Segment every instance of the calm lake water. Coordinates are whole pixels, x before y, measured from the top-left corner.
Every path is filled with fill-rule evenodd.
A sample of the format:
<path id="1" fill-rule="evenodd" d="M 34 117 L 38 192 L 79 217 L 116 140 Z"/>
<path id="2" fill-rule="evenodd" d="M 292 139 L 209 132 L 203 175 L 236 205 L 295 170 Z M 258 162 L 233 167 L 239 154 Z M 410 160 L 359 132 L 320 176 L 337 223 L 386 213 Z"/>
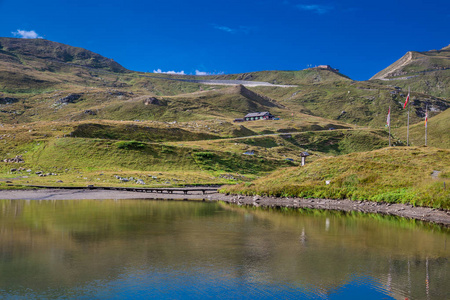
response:
<path id="1" fill-rule="evenodd" d="M 450 299 L 450 230 L 438 227 L 390 217 L 311 211 L 274 211 L 241 208 L 215 203 L 170 201 L 125 200 L 30 201 L 14 200 L 0 200 L 0 299 L 66 298 L 87 299 L 123 298 L 194 299 L 202 298 L 267 299 Z"/>

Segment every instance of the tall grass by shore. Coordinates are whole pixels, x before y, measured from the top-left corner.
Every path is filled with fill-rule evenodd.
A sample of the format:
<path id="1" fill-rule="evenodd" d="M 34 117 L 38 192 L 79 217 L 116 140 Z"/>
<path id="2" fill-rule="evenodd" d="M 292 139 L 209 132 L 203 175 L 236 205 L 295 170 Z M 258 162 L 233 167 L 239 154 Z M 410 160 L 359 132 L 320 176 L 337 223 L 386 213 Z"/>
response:
<path id="1" fill-rule="evenodd" d="M 302 167 L 284 168 L 251 183 L 245 183 L 234 186 L 223 187 L 222 192 L 251 195 L 261 195 L 291 197 L 341 199 L 366 200 L 379 202 L 400 203 L 446 209 L 450 209 L 450 150 L 424 147 L 393 147 L 369 152 L 357 153 L 336 157 L 320 159 Z"/>

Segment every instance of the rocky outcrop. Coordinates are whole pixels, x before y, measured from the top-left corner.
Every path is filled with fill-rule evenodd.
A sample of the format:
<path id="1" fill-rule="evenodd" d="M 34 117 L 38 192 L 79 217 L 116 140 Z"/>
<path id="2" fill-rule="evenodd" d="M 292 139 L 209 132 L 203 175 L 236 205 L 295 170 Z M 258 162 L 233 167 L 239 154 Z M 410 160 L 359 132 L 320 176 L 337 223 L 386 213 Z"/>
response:
<path id="1" fill-rule="evenodd" d="M 5 98 L 0 98 L 0 104 L 10 104 L 17 103 L 19 100 L 15 98 L 9 97 L 3 97 Z"/>
<path id="2" fill-rule="evenodd" d="M 154 97 L 150 97 L 150 98 L 144 100 L 144 104 L 147 105 L 155 105 L 160 106 L 161 104 L 161 103 L 158 99 Z"/>
<path id="3" fill-rule="evenodd" d="M 80 99 L 82 95 L 80 94 L 71 94 L 67 96 L 59 99 L 54 103 L 57 104 L 63 104 L 74 103 L 79 99 Z"/>
<path id="4" fill-rule="evenodd" d="M 21 155 L 17 155 L 16 157 L 8 159 L 6 159 L 2 160 L 6 163 L 23 163 L 25 162 L 22 157 Z"/>
<path id="5" fill-rule="evenodd" d="M 97 112 L 93 110 L 86 110 L 85 109 L 84 114 L 93 115 L 97 115 Z"/>

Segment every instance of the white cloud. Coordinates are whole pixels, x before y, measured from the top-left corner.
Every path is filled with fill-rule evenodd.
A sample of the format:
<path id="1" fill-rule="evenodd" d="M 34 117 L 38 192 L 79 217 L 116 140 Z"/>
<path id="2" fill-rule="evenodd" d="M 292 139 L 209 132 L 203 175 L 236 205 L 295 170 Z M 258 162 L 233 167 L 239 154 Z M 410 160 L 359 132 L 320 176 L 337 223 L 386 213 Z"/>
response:
<path id="1" fill-rule="evenodd" d="M 240 26 L 237 28 L 232 28 L 225 26 L 213 24 L 213 28 L 232 34 L 240 33 L 249 34 L 250 32 L 255 30 L 255 28 L 253 27 L 244 26 Z"/>
<path id="2" fill-rule="evenodd" d="M 195 70 L 195 75 L 199 76 L 210 75 L 210 73 L 197 70 Z"/>
<path id="3" fill-rule="evenodd" d="M 30 39 L 43 38 L 37 34 L 34 30 L 29 31 L 23 30 L 18 29 L 17 31 L 11 33 L 15 36 L 20 37 L 18 38 Z"/>
<path id="4" fill-rule="evenodd" d="M 180 75 L 186 75 L 184 71 L 183 70 L 178 72 L 174 71 L 163 71 L 160 69 L 156 69 L 158 70 L 153 70 L 153 73 L 169 74 Z"/>
<path id="5" fill-rule="evenodd" d="M 324 14 L 332 10 L 333 8 L 329 6 L 317 5 L 316 4 L 304 5 L 298 4 L 300 5 L 296 5 L 296 8 L 306 11 L 310 11 L 314 12 L 318 14 Z"/>

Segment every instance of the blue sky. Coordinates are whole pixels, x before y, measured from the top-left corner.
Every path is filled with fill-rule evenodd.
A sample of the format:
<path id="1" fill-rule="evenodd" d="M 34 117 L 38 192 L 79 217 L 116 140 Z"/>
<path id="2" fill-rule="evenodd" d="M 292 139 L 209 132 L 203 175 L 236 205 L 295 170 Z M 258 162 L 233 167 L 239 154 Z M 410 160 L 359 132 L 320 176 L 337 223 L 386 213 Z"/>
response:
<path id="1" fill-rule="evenodd" d="M 406 1 L 304 0 L 215 0 L 159 0 L 124 0 L 57 0 L 0 0 L 0 37 L 38 37 L 91 50 L 116 61 L 131 70 L 148 72 L 159 71 L 164 72 L 173 71 L 188 74 L 221 73 L 238 73 L 267 70 L 300 70 L 312 65 L 328 64 L 355 80 L 365 80 L 398 59 L 409 50 L 422 51 L 441 48 L 450 44 L 450 0 L 420 1 L 414 0 Z"/>

